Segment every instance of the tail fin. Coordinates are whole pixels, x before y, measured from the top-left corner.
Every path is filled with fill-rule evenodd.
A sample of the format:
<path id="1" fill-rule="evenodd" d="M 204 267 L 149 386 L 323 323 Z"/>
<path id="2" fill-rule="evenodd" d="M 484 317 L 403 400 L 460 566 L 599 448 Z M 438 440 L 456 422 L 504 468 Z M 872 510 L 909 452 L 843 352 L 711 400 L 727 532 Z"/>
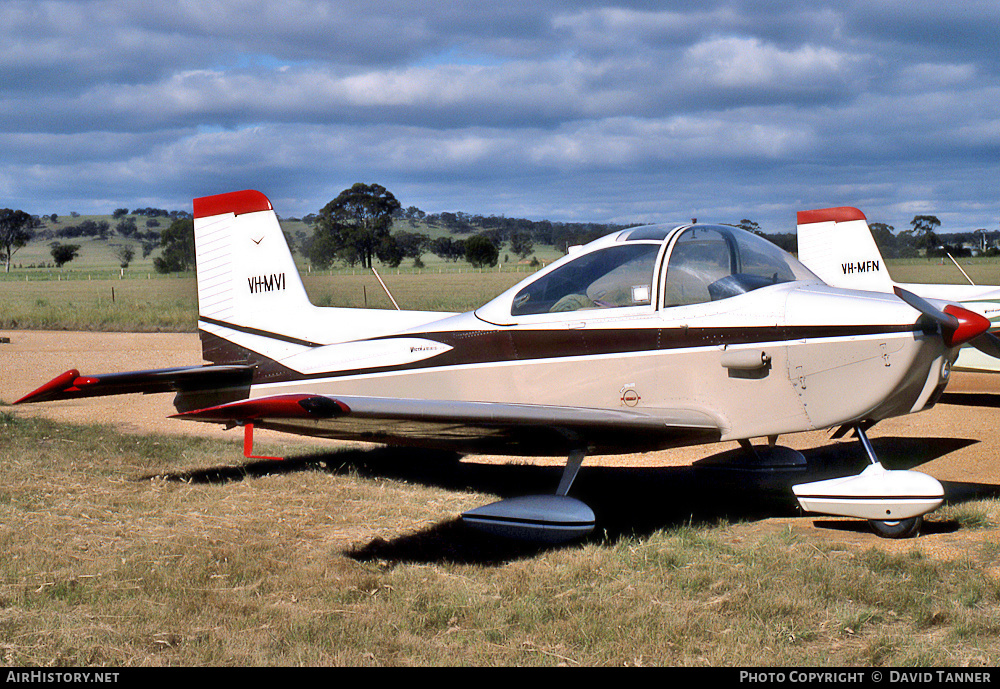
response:
<path id="1" fill-rule="evenodd" d="M 199 317 L 241 326 L 273 329 L 287 317 L 289 311 L 311 306 L 276 216 L 267 197 L 259 192 L 248 190 L 193 200 L 198 283 Z"/>
<path id="2" fill-rule="evenodd" d="M 245 190 L 194 199 L 194 223 L 199 309 L 199 327 L 204 358 L 217 364 L 246 364 L 264 366 L 325 345 L 393 333 L 452 315 L 447 313 L 314 306 L 309 299 L 269 198 L 257 191 Z"/>
<path id="3" fill-rule="evenodd" d="M 870 230 L 865 215 L 857 208 L 842 207 L 798 212 L 797 220 L 798 259 L 830 286 L 881 292 L 892 292 L 894 284 Z"/>
<path id="4" fill-rule="evenodd" d="M 280 358 L 303 346 L 309 346 L 308 330 L 315 307 L 310 302 L 270 201 L 261 192 L 246 190 L 194 199 L 194 220 L 199 310 L 199 328 L 202 333 L 203 353 L 206 359 L 220 363 L 242 362 L 248 359 L 247 350 L 265 353 L 272 358 Z M 221 347 L 219 337 L 229 345 Z"/>

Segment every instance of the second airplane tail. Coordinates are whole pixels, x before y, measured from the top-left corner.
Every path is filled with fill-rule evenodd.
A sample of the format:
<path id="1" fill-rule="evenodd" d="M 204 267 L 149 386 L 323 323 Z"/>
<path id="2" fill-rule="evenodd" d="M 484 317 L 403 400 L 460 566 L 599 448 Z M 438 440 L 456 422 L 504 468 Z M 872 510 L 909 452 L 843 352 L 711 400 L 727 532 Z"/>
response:
<path id="1" fill-rule="evenodd" d="M 800 211 L 797 216 L 798 259 L 825 282 L 834 287 L 883 292 L 892 292 L 894 284 L 868 225 L 866 217 L 859 209 L 847 207 Z"/>

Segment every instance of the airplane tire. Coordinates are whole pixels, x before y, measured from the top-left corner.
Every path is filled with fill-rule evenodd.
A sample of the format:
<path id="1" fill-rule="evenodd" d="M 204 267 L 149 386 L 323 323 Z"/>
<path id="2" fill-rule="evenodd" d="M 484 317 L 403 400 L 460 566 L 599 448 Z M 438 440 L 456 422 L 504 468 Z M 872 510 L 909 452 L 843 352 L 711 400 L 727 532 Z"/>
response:
<path id="1" fill-rule="evenodd" d="M 876 534 L 882 537 L 895 539 L 902 538 L 909 538 L 915 536 L 919 531 L 922 524 L 922 516 L 918 516 L 901 520 L 890 521 L 869 520 L 869 525 Z"/>

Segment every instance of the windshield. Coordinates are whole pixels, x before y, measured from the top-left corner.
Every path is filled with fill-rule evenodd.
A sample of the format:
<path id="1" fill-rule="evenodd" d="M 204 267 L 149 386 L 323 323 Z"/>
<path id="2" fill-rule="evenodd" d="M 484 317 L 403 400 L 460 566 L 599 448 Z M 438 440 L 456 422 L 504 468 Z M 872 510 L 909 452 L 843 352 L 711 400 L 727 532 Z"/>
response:
<path id="1" fill-rule="evenodd" d="M 727 298 L 770 285 L 799 280 L 818 281 L 816 277 L 792 256 L 761 237 L 739 229 L 723 226 L 690 227 L 677 238 L 667 266 L 664 287 L 664 306 L 673 306 L 701 303 Z"/>
<path id="2" fill-rule="evenodd" d="M 636 243 L 614 246 L 583 255 L 535 281 L 519 291 L 513 300 L 511 315 L 520 315 L 563 312 L 581 310 L 650 305 L 652 297 L 652 276 L 657 255 L 661 247 L 661 243 Z"/>

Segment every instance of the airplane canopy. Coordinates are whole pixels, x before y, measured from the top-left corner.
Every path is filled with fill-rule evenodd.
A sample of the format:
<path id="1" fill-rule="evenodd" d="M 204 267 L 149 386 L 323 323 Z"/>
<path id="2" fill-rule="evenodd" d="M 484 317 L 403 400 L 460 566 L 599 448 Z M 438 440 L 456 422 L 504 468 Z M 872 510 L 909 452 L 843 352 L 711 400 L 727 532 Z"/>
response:
<path id="1" fill-rule="evenodd" d="M 794 281 L 820 282 L 818 278 L 791 255 L 760 236 L 735 227 L 722 225 L 654 225 L 633 228 L 608 235 L 574 251 L 510 289 L 479 309 L 475 314 L 486 322 L 508 324 L 527 318 L 534 320 L 548 315 L 579 312 L 580 316 L 606 309 L 622 309 L 645 312 L 663 308 L 716 301 L 771 285 Z"/>

